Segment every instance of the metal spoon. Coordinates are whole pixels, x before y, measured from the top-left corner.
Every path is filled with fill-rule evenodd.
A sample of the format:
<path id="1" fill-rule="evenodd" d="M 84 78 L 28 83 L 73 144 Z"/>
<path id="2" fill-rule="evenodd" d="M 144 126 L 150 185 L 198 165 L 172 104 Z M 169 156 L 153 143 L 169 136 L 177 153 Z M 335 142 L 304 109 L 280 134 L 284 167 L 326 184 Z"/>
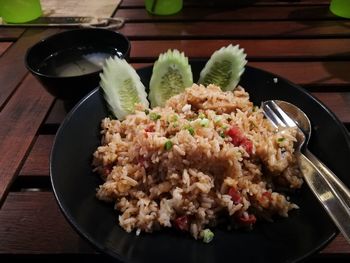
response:
<path id="1" fill-rule="evenodd" d="M 293 104 L 284 101 L 276 100 L 275 101 L 277 104 L 288 116 L 292 118 L 304 134 L 306 136 L 304 144 L 302 150 L 306 157 L 319 169 L 324 173 L 327 179 L 332 186 L 338 189 L 338 193 L 343 200 L 347 205 L 350 210 L 350 192 L 346 185 L 342 181 L 323 163 L 312 153 L 308 150 L 307 146 L 311 136 L 311 123 L 309 119 L 305 113 L 299 108 Z"/>
<path id="2" fill-rule="evenodd" d="M 315 195 L 348 241 L 350 244 L 350 210 L 349 206 L 350 194 L 349 190 L 334 174 L 307 149 L 307 144 L 311 135 L 311 124 L 306 114 L 293 104 L 283 101 L 274 100 L 262 102 L 262 107 L 266 116 L 276 128 L 287 127 L 296 127 L 298 131 L 297 135 L 296 152 L 299 162 L 300 168 L 303 173 L 305 180 Z"/>

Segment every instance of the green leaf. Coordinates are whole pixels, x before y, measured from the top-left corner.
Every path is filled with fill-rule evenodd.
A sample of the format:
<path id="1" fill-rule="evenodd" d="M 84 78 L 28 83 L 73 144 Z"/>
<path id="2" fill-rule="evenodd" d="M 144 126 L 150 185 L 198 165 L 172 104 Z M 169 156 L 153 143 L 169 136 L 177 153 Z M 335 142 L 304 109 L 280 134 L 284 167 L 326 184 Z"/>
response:
<path id="1" fill-rule="evenodd" d="M 169 140 L 165 142 L 167 143 L 164 144 L 164 149 L 166 150 L 170 150 L 171 149 L 173 145 L 172 141 Z"/>

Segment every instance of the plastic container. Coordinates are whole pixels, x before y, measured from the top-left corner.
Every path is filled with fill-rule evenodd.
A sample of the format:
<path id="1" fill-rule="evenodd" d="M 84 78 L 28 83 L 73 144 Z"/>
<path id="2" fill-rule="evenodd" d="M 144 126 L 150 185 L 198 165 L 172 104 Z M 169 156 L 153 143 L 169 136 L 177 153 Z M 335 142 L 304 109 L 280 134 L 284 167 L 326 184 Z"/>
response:
<path id="1" fill-rule="evenodd" d="M 157 15 L 170 15 L 174 14 L 178 12 L 182 9 L 183 5 L 183 0 L 145 0 L 145 6 L 147 11 L 152 14 Z"/>
<path id="2" fill-rule="evenodd" d="M 346 18 L 350 18 L 350 0 L 332 0 L 330 4 L 330 9 L 332 13 L 338 16 Z"/>
<path id="3" fill-rule="evenodd" d="M 42 10 L 40 0 L 0 0 L 0 15 L 6 23 L 23 23 L 28 22 L 37 18 L 42 15 Z"/>

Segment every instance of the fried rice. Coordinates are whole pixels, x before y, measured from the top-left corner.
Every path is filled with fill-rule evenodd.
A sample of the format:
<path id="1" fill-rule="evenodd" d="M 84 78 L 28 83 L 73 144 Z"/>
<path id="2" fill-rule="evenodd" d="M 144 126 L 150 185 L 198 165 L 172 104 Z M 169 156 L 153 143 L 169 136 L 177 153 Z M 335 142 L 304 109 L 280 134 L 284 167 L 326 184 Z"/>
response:
<path id="1" fill-rule="evenodd" d="M 189 232 L 195 239 L 203 239 L 206 229 L 222 222 L 238 227 L 252 227 L 258 220 L 271 220 L 276 216 L 287 217 L 289 211 L 299 207 L 277 190 L 300 188 L 303 183 L 293 148 L 296 137 L 296 130 L 292 128 L 280 129 L 276 130 L 264 116 L 261 109 L 250 102 L 248 93 L 241 87 L 237 87 L 234 91 L 224 92 L 218 87 L 213 85 L 206 87 L 195 84 L 182 93 L 169 99 L 164 107 L 157 107 L 153 109 L 144 109 L 141 105 L 137 105 L 135 113 L 127 116 L 123 121 L 107 118 L 101 121 L 101 144 L 93 154 L 93 167 L 105 181 L 97 190 L 97 198 L 104 201 L 112 202 L 119 213 L 118 224 L 128 232 L 135 231 L 138 235 L 141 231 L 150 232 L 166 227 L 173 227 Z"/>

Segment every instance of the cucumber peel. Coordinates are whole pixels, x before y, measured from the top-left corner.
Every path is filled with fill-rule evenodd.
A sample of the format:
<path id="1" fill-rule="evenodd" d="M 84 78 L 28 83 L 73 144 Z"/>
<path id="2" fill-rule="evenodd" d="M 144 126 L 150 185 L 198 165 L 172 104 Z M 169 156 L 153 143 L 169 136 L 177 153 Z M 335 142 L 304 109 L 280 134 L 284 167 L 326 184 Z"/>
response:
<path id="1" fill-rule="evenodd" d="M 190 87 L 193 83 L 193 79 L 191 67 L 188 62 L 188 58 L 183 54 L 185 53 L 174 50 L 169 50 L 165 53 L 160 54 L 158 60 L 154 64 L 151 78 L 150 83 L 150 89 L 149 98 L 152 107 L 160 106 L 164 106 L 166 100 L 175 95 L 183 92 L 185 88 Z"/>
<path id="2" fill-rule="evenodd" d="M 147 108 L 149 107 L 149 103 L 147 99 L 147 95 L 145 88 L 136 72 L 126 61 L 115 56 L 116 57 L 107 59 L 99 78 L 101 78 L 100 85 L 104 92 L 104 97 L 110 110 L 119 120 L 123 120 L 128 114 L 134 113 L 136 103 L 141 103 Z"/>
<path id="3" fill-rule="evenodd" d="M 210 84 L 214 84 L 220 87 L 223 91 L 227 91 L 232 90 L 236 87 L 239 82 L 241 76 L 245 70 L 244 66 L 247 64 L 246 55 L 244 52 L 244 49 L 239 48 L 239 45 L 232 46 L 232 43 L 228 46 L 222 48 L 214 52 L 210 58 L 201 72 L 200 77 L 198 83 L 206 86 Z"/>

